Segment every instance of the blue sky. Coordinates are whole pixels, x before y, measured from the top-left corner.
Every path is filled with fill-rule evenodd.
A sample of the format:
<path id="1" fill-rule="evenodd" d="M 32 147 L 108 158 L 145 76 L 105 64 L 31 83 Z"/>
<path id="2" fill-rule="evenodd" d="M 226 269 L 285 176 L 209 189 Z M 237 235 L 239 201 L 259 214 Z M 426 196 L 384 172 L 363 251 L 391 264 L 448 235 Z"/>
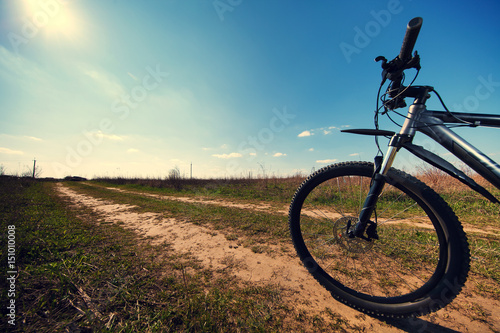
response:
<path id="1" fill-rule="evenodd" d="M 192 162 L 194 177 L 278 175 L 310 172 L 335 161 L 372 160 L 376 150 L 372 138 L 339 133 L 343 127 L 372 128 L 377 91 L 380 80 L 380 66 L 372 60 L 380 54 L 392 59 L 399 51 L 407 22 L 415 16 L 423 16 L 424 22 L 416 47 L 422 57 L 422 70 L 416 83 L 435 86 L 450 107 L 472 112 L 499 113 L 500 97 L 500 24 L 497 18 L 500 8 L 499 1 L 457 1 L 453 2 L 405 0 L 375 1 L 195 0 L 136 1 L 128 0 L 0 0 L 0 163 L 8 173 L 23 173 L 31 166 L 35 157 L 44 177 L 63 177 L 68 175 L 95 176 L 163 177 L 175 166 L 187 177 Z M 465 129 L 458 132 L 493 158 L 500 153 L 498 129 Z M 422 137 L 420 143 L 447 156 Z M 396 129 L 388 120 L 382 119 L 381 126 L 387 129 Z M 409 157 L 402 156 L 400 167 L 409 168 Z M 438 109 L 437 98 L 432 98 L 428 107 Z"/>

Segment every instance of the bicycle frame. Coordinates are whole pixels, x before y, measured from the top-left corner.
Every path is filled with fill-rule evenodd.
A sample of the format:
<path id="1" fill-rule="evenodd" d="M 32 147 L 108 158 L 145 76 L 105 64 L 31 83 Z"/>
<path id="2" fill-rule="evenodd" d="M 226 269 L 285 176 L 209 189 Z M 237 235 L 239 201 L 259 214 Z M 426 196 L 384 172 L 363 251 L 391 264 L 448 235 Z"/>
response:
<path id="1" fill-rule="evenodd" d="M 449 151 L 500 190 L 500 166 L 445 125 L 447 123 L 461 123 L 465 121 L 475 126 L 500 127 L 500 115 L 477 114 L 435 111 L 427 111 L 425 101 L 430 97 L 429 93 L 434 88 L 426 86 L 409 87 L 402 97 L 415 97 L 414 103 L 409 107 L 406 119 L 399 133 L 393 133 L 388 150 L 380 166 L 375 163 L 376 169 L 374 173 L 373 181 L 366 199 L 357 224 L 351 236 L 362 237 L 375 206 L 378 197 L 387 181 L 387 175 L 399 150 L 403 147 L 421 159 L 442 170 L 467 185 L 493 202 L 500 203 L 498 199 L 468 176 L 444 159 L 420 146 L 415 145 L 411 142 L 417 131 L 425 134 Z M 381 131 L 351 130 L 345 132 L 374 135 L 387 135 L 389 131 Z"/>
<path id="2" fill-rule="evenodd" d="M 500 189 L 500 166 L 494 161 L 443 124 L 445 124 L 445 119 L 449 120 L 447 114 L 434 111 L 426 111 L 422 113 L 421 122 L 425 123 L 425 127 L 418 130 L 430 137 L 457 157 L 486 179 L 496 187 Z M 500 127 L 500 115 L 478 115 L 473 116 L 474 122 L 478 122 L 487 126 L 496 127 Z M 454 115 L 461 119 L 469 119 L 468 114 L 455 112 Z M 455 120 L 454 123 L 459 122 Z M 448 120 L 446 123 L 450 123 Z"/>

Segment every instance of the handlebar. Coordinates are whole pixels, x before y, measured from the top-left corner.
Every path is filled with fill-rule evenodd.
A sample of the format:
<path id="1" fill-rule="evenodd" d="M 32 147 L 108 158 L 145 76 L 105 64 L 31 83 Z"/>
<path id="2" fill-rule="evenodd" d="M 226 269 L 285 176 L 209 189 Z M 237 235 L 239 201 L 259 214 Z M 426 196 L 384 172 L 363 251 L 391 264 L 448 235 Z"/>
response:
<path id="1" fill-rule="evenodd" d="M 423 19 L 420 17 L 415 17 L 408 23 L 406 32 L 400 52 L 399 57 L 403 62 L 405 62 L 411 59 L 411 55 L 419 33 L 423 22 Z"/>

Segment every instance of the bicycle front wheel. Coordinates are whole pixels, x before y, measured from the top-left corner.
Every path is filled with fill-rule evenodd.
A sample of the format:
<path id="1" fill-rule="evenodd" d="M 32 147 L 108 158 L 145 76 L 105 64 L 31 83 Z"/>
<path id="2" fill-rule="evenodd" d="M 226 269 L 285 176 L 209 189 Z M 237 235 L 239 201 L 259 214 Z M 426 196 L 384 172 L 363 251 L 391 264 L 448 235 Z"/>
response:
<path id="1" fill-rule="evenodd" d="M 291 204 L 289 214 L 289 226 L 294 246 L 305 267 L 335 298 L 356 309 L 376 316 L 399 317 L 413 317 L 436 311 L 451 302 L 462 289 L 468 274 L 470 257 L 466 236 L 456 216 L 443 199 L 429 187 L 412 176 L 392 168 L 387 175 L 387 183 L 378 199 L 376 208 L 372 216 L 372 236 L 377 233 L 378 239 L 349 238 L 348 232 L 356 223 L 369 189 L 374 164 L 363 162 L 350 162 L 332 165 L 320 170 L 306 179 L 296 192 Z"/>

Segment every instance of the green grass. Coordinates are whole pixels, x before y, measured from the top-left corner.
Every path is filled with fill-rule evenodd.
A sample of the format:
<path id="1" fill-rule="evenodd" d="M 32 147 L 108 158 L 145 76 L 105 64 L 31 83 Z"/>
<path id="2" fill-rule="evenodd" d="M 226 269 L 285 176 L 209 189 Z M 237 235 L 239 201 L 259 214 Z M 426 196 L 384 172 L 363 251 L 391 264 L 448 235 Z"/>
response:
<path id="1" fill-rule="evenodd" d="M 300 322 L 283 300 L 283 294 L 279 287 L 271 285 L 257 286 L 246 283 L 226 274 L 205 269 L 194 258 L 173 252 L 168 244 L 150 246 L 134 233 L 114 224 L 97 225 L 94 212 L 80 208 L 68 209 L 68 203 L 54 195 L 54 184 L 9 178 L 0 178 L 0 213 L 2 248 L 2 263 L 6 260 L 6 244 L 7 226 L 16 225 L 16 265 L 19 272 L 16 283 L 16 326 L 12 327 L 5 321 L 8 296 L 2 291 L 0 298 L 2 320 L 0 324 L 0 331 L 27 332 L 62 332 L 69 331 L 92 332 L 228 332 L 244 331 L 255 332 L 279 332 L 293 327 L 299 331 L 307 328 L 315 318 L 307 318 Z M 188 212 L 201 221 L 202 211 L 178 205 L 176 215 Z M 160 203 L 145 201 L 151 207 L 163 208 Z M 6 290 L 6 279 L 1 279 L 0 290 Z M 324 322 L 318 328 L 327 330 L 331 324 Z"/>
<path id="2" fill-rule="evenodd" d="M 271 237 L 275 240 L 289 241 L 289 236 L 287 216 L 275 213 L 254 211 L 241 208 L 226 207 L 218 205 L 210 205 L 199 203 L 189 203 L 146 196 L 141 193 L 120 192 L 112 190 L 99 186 L 89 185 L 82 183 L 72 183 L 71 185 L 80 192 L 88 194 L 97 197 L 106 198 L 118 203 L 132 205 L 136 205 L 138 211 L 162 213 L 166 217 L 170 217 L 182 219 L 186 219 L 192 223 L 200 225 L 208 224 L 218 230 L 225 229 L 234 230 L 234 234 L 249 237 L 257 237 L 264 235 Z"/>
<path id="3" fill-rule="evenodd" d="M 163 180 L 159 179 L 137 179 L 115 178 L 103 178 L 97 179 L 94 183 L 116 186 L 125 189 L 132 189 L 161 194 L 191 196 L 200 196 L 230 198 L 236 197 L 245 200 L 252 200 L 276 202 L 289 204 L 293 195 L 297 188 L 304 179 L 304 176 L 294 176 L 296 177 L 280 178 L 250 179 L 243 178 L 239 179 L 167 179 Z"/>
<path id="4" fill-rule="evenodd" d="M 105 178 L 96 179 L 95 183 L 110 185 L 126 189 L 132 189 L 160 194 L 194 196 L 199 195 L 211 197 L 234 198 L 246 200 L 254 200 L 289 204 L 297 188 L 306 177 L 298 175 L 294 177 L 282 178 L 248 179 L 185 179 L 181 178 L 173 179 L 147 179 Z M 425 169 L 415 176 L 433 188 L 440 194 L 456 213 L 463 223 L 480 226 L 498 226 L 498 217 L 500 213 L 500 205 L 492 203 L 460 182 L 445 174 L 432 169 L 428 170 Z M 495 197 L 500 198 L 500 190 L 480 180 L 475 180 L 487 188 Z"/>

